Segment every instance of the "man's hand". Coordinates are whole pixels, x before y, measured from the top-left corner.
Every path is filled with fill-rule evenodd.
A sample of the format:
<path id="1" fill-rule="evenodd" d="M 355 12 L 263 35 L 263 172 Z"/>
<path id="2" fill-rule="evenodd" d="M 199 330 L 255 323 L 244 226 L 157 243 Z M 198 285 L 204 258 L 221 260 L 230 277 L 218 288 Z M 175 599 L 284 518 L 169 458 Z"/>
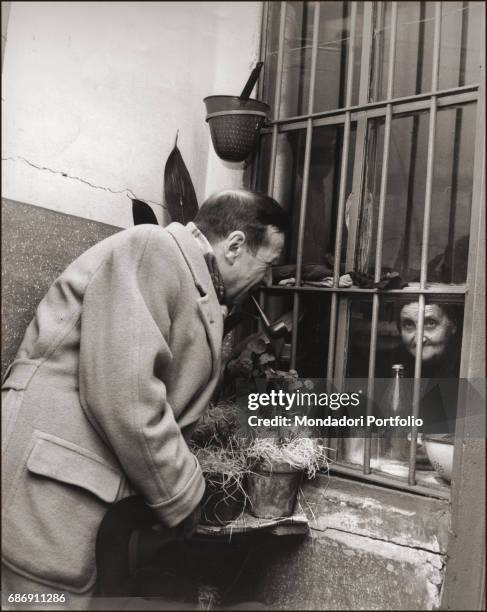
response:
<path id="1" fill-rule="evenodd" d="M 185 519 L 178 526 L 182 535 L 184 539 L 189 539 L 192 537 L 201 518 L 201 504 L 198 504 L 194 511 Z"/>

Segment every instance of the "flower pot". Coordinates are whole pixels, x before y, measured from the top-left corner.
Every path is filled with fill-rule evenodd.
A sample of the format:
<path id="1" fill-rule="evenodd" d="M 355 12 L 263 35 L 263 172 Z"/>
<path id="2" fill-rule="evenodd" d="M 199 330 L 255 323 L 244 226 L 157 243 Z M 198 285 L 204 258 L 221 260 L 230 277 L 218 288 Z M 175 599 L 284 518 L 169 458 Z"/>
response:
<path id="1" fill-rule="evenodd" d="M 205 474 L 206 486 L 205 492 L 201 504 L 201 516 L 200 523 L 203 525 L 222 526 L 234 520 L 240 516 L 245 507 L 245 497 L 242 485 L 237 479 L 221 474 Z"/>
<path id="2" fill-rule="evenodd" d="M 250 506 L 249 510 L 256 517 L 269 519 L 274 518 L 288 517 L 293 514 L 303 474 L 302 470 L 296 470 L 286 463 L 277 463 L 273 465 L 256 465 L 247 478 L 247 490 Z"/>
<path id="3" fill-rule="evenodd" d="M 209 96 L 204 99 L 207 112 L 206 120 L 209 125 L 212 140 L 215 151 L 220 158 L 226 161 L 237 162 L 244 161 L 257 146 L 259 134 L 270 108 L 266 103 L 253 99 L 242 100 L 237 96 L 221 95 L 223 96 Z"/>

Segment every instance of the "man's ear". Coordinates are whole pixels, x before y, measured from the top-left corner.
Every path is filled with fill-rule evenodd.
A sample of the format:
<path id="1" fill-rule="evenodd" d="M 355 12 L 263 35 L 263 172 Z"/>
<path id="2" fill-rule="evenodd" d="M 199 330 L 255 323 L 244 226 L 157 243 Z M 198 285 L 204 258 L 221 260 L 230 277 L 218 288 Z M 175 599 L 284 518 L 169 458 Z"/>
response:
<path id="1" fill-rule="evenodd" d="M 225 240 L 224 245 L 224 255 L 227 262 L 231 265 L 242 255 L 243 249 L 246 244 L 246 237 L 244 232 L 240 230 L 235 230 L 229 234 Z"/>

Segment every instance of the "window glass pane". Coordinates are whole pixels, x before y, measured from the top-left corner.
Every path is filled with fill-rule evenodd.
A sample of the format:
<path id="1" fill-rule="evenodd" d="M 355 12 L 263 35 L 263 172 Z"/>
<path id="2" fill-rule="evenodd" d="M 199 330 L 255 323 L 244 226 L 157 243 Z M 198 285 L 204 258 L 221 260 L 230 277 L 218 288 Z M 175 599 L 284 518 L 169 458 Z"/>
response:
<path id="1" fill-rule="evenodd" d="M 333 265 L 339 196 L 343 141 L 344 130 L 342 126 L 323 126 L 313 130 L 306 217 L 303 246 L 303 264 L 325 264 L 332 269 Z M 351 193 L 352 187 L 354 151 L 356 129 L 354 125 L 351 131 L 349 148 L 347 184 L 345 193 L 346 197 Z M 345 215 L 345 221 L 342 239 L 342 259 L 345 264 L 347 240 L 347 224 L 348 215 Z M 296 210 L 296 220 L 299 220 L 299 210 Z M 300 202 L 295 202 L 296 207 L 300 209 Z"/>
<path id="2" fill-rule="evenodd" d="M 372 47 L 371 82 L 369 97 L 369 101 L 376 101 L 386 99 L 387 95 L 387 82 L 389 66 L 390 33 L 391 23 L 391 9 L 388 3 L 379 2 L 375 4 L 374 19 L 374 35 Z"/>
<path id="3" fill-rule="evenodd" d="M 296 369 L 300 378 L 325 378 L 326 374 L 328 350 L 330 307 L 330 296 L 311 292 L 300 295 L 300 313 L 298 331 L 298 339 L 296 357 Z M 293 296 L 291 292 L 268 291 L 266 295 L 265 308 L 270 320 L 274 321 L 280 317 L 284 316 L 292 322 L 293 302 Z M 281 342 L 283 347 L 279 348 L 278 341 L 276 347 L 282 357 L 278 367 L 285 369 L 289 368 L 291 333 Z"/>
<path id="4" fill-rule="evenodd" d="M 288 2 L 286 12 L 285 48 L 283 62 L 283 75 L 280 114 L 280 118 L 305 114 L 308 110 L 313 27 L 314 2 Z"/>
<path id="5" fill-rule="evenodd" d="M 439 88 L 444 89 L 478 83 L 480 78 L 480 46 L 483 29 L 484 7 L 482 2 L 443 2 L 440 59 Z"/>
<path id="6" fill-rule="evenodd" d="M 398 6 L 397 38 L 396 45 L 395 75 L 393 91 L 393 97 L 399 97 L 416 94 L 431 90 L 432 62 L 434 31 L 434 8 L 435 2 L 400 2 Z"/>
<path id="7" fill-rule="evenodd" d="M 269 184 L 269 174 L 271 158 L 272 142 L 272 134 L 265 134 L 260 139 L 259 158 L 258 156 L 259 162 L 257 170 L 256 190 L 267 193 Z"/>
<path id="8" fill-rule="evenodd" d="M 429 282 L 461 283 L 466 281 L 473 171 L 475 116 L 476 107 L 472 104 L 458 108 L 440 109 L 437 115 L 437 123 L 427 278 Z M 406 282 L 419 282 L 426 178 L 429 113 L 394 118 L 392 122 L 382 254 L 382 274 L 397 270 Z M 374 274 L 384 134 L 384 119 L 370 120 L 368 129 L 366 189 L 363 198 L 357 253 L 357 271 Z"/>
<path id="9" fill-rule="evenodd" d="M 437 132 L 434 174 L 428 266 L 428 280 L 432 282 L 461 283 L 466 282 L 473 181 L 476 105 L 471 104 L 467 106 L 440 110 L 437 116 Z"/>
<path id="10" fill-rule="evenodd" d="M 300 312 L 302 316 L 298 329 L 298 335 L 296 368 L 300 377 L 325 378 L 327 369 L 330 311 L 330 294 L 322 295 L 318 293 L 307 293 L 300 296 Z"/>
<path id="11" fill-rule="evenodd" d="M 319 42 L 317 62 L 317 69 L 313 112 L 321 111 L 345 106 L 348 63 L 350 51 L 351 21 L 351 2 L 320 2 Z M 363 4 L 358 2 L 354 46 L 354 65 L 352 105 L 358 103 L 358 91 L 360 76 L 361 42 L 363 15 Z"/>
<path id="12" fill-rule="evenodd" d="M 482 33 L 483 13 L 483 5 L 479 2 L 444 2 L 442 6 L 439 77 L 439 89 L 453 88 L 479 82 L 480 76 L 480 45 Z M 431 91 L 431 85 L 435 2 L 400 2 L 398 6 L 395 74 L 393 92 L 393 97 L 401 97 Z M 391 24 L 391 3 L 379 3 L 375 5 L 372 81 L 370 96 L 371 101 L 384 100 L 387 95 L 387 82 Z"/>
<path id="13" fill-rule="evenodd" d="M 295 261 L 296 244 L 297 240 L 298 222 L 294 208 L 297 201 L 299 207 L 301 195 L 306 133 L 305 129 L 281 133 L 278 135 L 277 144 L 274 189 L 273 197 L 292 215 L 292 229 L 286 243 L 287 252 L 285 259 Z M 271 160 L 272 134 L 265 134 L 260 141 L 260 156 L 257 180 L 257 189 L 268 193 L 269 175 Z"/>
<path id="14" fill-rule="evenodd" d="M 302 183 L 305 150 L 306 130 L 294 130 L 279 134 L 277 149 L 274 197 L 290 213 L 291 221 L 291 226 L 286 243 L 284 258 L 287 263 L 296 263 L 297 242 L 299 223 L 299 204 L 301 199 Z"/>
<path id="15" fill-rule="evenodd" d="M 384 228 L 382 254 L 382 273 L 393 271 L 399 272 L 405 281 L 419 281 L 424 205 L 426 183 L 426 170 L 428 135 L 428 112 L 394 118 L 392 122 L 386 205 L 384 219 Z M 356 259 L 356 269 L 360 272 L 373 274 L 375 265 L 376 236 L 380 189 L 384 127 L 383 119 L 369 121 L 368 129 L 366 183 L 362 199 L 362 211 L 358 235 Z"/>
<path id="16" fill-rule="evenodd" d="M 393 90 L 393 97 L 399 97 L 412 95 L 431 90 L 431 81 L 434 28 L 434 2 L 399 2 L 397 13 L 396 53 L 395 64 L 395 74 Z M 375 6 L 374 39 L 373 50 L 373 73 L 372 86 L 370 92 L 370 101 L 385 99 L 387 90 L 388 56 L 389 56 L 391 3 L 377 2 Z"/>

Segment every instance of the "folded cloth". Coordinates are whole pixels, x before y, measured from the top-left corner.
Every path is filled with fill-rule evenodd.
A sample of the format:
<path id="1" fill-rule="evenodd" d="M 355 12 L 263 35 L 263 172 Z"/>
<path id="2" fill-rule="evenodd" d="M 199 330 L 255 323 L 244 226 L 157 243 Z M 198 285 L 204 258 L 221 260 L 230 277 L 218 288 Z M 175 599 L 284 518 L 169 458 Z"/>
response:
<path id="1" fill-rule="evenodd" d="M 365 274 L 358 272 L 349 272 L 350 275 L 355 285 L 361 288 L 373 288 L 374 284 L 374 277 L 370 275 Z"/>
<path id="2" fill-rule="evenodd" d="M 333 276 L 328 276 L 324 278 L 319 280 L 304 280 L 302 284 L 305 286 L 324 287 L 329 288 L 333 287 Z M 338 287 L 350 287 L 353 283 L 352 277 L 348 274 L 346 274 L 339 277 Z M 293 277 L 283 279 L 278 282 L 278 286 L 295 286 L 297 280 Z"/>
<path id="3" fill-rule="evenodd" d="M 317 281 L 305 281 L 303 284 L 306 286 L 310 286 L 325 287 L 329 288 L 333 287 L 333 276 L 328 276 L 321 280 Z M 339 277 L 338 286 L 344 288 L 352 286 L 353 282 L 352 278 L 350 274 L 346 274 Z"/>
<path id="4" fill-rule="evenodd" d="M 333 269 L 327 265 L 319 264 L 303 264 L 302 269 L 302 281 L 314 281 L 322 279 L 333 274 Z M 292 277 L 296 278 L 296 267 L 295 263 L 290 265 L 273 266 L 272 273 L 273 284 L 278 284 L 280 280 L 288 279 Z"/>
<path id="5" fill-rule="evenodd" d="M 402 280 L 402 279 L 398 272 L 392 271 L 387 273 L 381 277 L 380 281 L 374 284 L 375 287 L 381 289 L 401 289 L 409 285 L 408 283 Z"/>
<path id="6" fill-rule="evenodd" d="M 374 276 L 358 272 L 349 272 L 354 284 L 362 288 L 396 289 L 401 289 L 409 284 L 402 280 L 398 272 L 392 271 L 383 275 L 378 282 L 374 282 Z"/>

